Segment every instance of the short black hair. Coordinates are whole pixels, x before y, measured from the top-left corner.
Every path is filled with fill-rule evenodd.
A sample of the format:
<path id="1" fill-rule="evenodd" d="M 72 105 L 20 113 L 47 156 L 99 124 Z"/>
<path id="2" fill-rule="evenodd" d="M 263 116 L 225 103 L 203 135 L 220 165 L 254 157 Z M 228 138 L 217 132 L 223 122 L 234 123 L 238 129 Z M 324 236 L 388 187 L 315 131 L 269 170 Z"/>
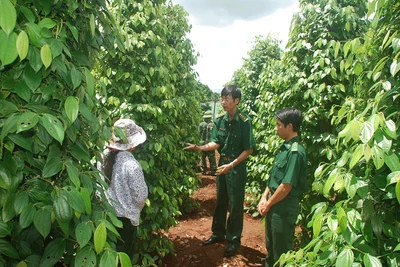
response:
<path id="1" fill-rule="evenodd" d="M 294 132 L 298 132 L 300 131 L 300 127 L 302 123 L 303 118 L 302 113 L 300 110 L 293 108 L 285 108 L 275 113 L 275 117 L 279 120 L 286 126 L 291 123 L 293 126 L 293 130 Z"/>
<path id="2" fill-rule="evenodd" d="M 235 85 L 227 85 L 222 89 L 221 93 L 221 97 L 224 96 L 229 96 L 227 95 L 231 94 L 233 99 L 239 98 L 240 100 L 242 95 L 240 88 Z"/>

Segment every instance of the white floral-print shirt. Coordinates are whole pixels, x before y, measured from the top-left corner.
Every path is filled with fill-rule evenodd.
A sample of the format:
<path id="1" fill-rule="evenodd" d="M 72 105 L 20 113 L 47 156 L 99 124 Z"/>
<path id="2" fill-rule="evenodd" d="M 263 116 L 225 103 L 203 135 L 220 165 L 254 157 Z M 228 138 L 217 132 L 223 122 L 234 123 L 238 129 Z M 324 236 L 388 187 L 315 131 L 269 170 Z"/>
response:
<path id="1" fill-rule="evenodd" d="M 148 188 L 145 182 L 141 165 L 134 157 L 131 152 L 125 151 L 121 151 L 116 155 L 115 164 L 114 163 L 111 183 L 105 193 L 109 202 L 114 208 L 117 214 L 116 216 L 129 218 L 133 226 L 138 226 L 139 224 L 140 213 L 144 206 L 148 195 Z"/>

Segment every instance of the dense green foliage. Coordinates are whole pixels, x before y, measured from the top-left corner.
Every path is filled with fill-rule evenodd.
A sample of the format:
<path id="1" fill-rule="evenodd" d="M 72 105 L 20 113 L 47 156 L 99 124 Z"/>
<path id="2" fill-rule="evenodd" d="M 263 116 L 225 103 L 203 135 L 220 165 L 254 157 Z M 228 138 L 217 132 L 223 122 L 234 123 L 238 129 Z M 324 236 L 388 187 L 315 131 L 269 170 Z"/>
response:
<path id="1" fill-rule="evenodd" d="M 400 217 L 396 212 L 400 202 L 399 105 L 400 36 L 399 32 L 400 6 L 398 1 L 331 1 L 322 0 L 318 1 L 300 1 L 301 11 L 294 16 L 287 50 L 281 60 L 276 60 L 264 68 L 258 82 L 259 98 L 256 104 L 258 109 L 254 124 L 258 146 L 258 152 L 249 163 L 250 176 L 247 190 L 253 198 L 253 208 L 264 189 L 273 158 L 280 143 L 274 132 L 275 121 L 273 114 L 278 110 L 288 106 L 296 107 L 304 111 L 304 122 L 301 134 L 309 156 L 309 190 L 304 196 L 299 224 L 302 228 L 301 248 L 282 256 L 280 263 L 285 266 L 398 266 L 400 261 Z"/>
<path id="2" fill-rule="evenodd" d="M 99 173 L 95 162 L 101 160 L 101 153 L 111 134 L 111 124 L 119 117 L 130 117 L 147 131 L 148 140 L 134 152 L 143 167 L 149 190 L 149 198 L 141 215 L 142 220 L 138 232 L 138 252 L 132 259 L 134 263 L 142 265 L 156 265 L 163 256 L 173 252 L 172 243 L 162 234 L 175 224 L 182 210 L 190 210 L 192 204 L 189 200 L 198 183 L 191 164 L 196 158 L 195 153 L 185 153 L 181 150 L 186 141 L 195 142 L 199 137 L 196 130 L 202 116 L 187 116 L 187 114 L 200 114 L 198 82 L 192 67 L 196 61 L 196 55 L 186 34 L 190 29 L 184 9 L 162 1 L 88 2 L 64 1 L 48 2 L 0 0 L 0 123 L 1 127 L 0 146 L 0 205 L 1 209 L 0 232 L 0 265 L 14 266 L 19 263 L 31 266 L 53 266 L 60 261 L 69 266 L 115 266 L 118 261 L 123 266 L 131 266 L 131 260 L 127 255 L 113 250 L 120 225 L 112 208 L 105 202 Z"/>

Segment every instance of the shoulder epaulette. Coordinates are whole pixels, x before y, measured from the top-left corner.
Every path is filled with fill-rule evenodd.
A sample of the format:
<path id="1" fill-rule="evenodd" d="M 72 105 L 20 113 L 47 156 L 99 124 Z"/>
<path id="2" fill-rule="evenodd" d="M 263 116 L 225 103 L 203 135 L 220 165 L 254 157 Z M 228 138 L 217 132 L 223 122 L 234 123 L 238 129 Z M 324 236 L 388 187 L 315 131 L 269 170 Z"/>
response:
<path id="1" fill-rule="evenodd" d="M 226 114 L 224 113 L 220 113 L 222 114 L 218 114 L 216 117 L 216 118 L 220 118 L 224 116 Z"/>
<path id="2" fill-rule="evenodd" d="M 249 119 L 248 118 L 244 113 L 239 113 L 239 115 L 238 115 L 243 122 L 245 122 Z"/>
<path id="3" fill-rule="evenodd" d="M 294 142 L 291 147 L 291 151 L 296 151 L 294 152 L 298 151 L 298 143 L 296 142 Z"/>

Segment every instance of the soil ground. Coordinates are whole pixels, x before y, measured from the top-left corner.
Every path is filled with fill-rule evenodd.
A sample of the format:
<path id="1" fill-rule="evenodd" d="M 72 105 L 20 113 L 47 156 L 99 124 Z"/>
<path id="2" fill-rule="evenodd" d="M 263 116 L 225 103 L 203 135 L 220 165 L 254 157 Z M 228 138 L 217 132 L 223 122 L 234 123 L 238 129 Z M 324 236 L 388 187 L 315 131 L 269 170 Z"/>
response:
<path id="1" fill-rule="evenodd" d="M 261 219 L 255 219 L 245 213 L 244 220 L 244 227 L 241 242 L 241 247 L 236 255 L 230 258 L 225 258 L 223 255 L 228 242 L 214 244 L 209 246 L 202 246 L 202 242 L 211 236 L 211 232 L 212 216 L 216 202 L 216 177 L 209 175 L 203 175 L 201 186 L 195 193 L 193 197 L 200 203 L 200 207 L 188 215 L 182 217 L 177 225 L 169 230 L 168 235 L 169 239 L 173 242 L 176 254 L 166 256 L 163 261 L 162 267 L 233 267 L 264 266 L 264 258 L 266 253 L 264 228 Z"/>

